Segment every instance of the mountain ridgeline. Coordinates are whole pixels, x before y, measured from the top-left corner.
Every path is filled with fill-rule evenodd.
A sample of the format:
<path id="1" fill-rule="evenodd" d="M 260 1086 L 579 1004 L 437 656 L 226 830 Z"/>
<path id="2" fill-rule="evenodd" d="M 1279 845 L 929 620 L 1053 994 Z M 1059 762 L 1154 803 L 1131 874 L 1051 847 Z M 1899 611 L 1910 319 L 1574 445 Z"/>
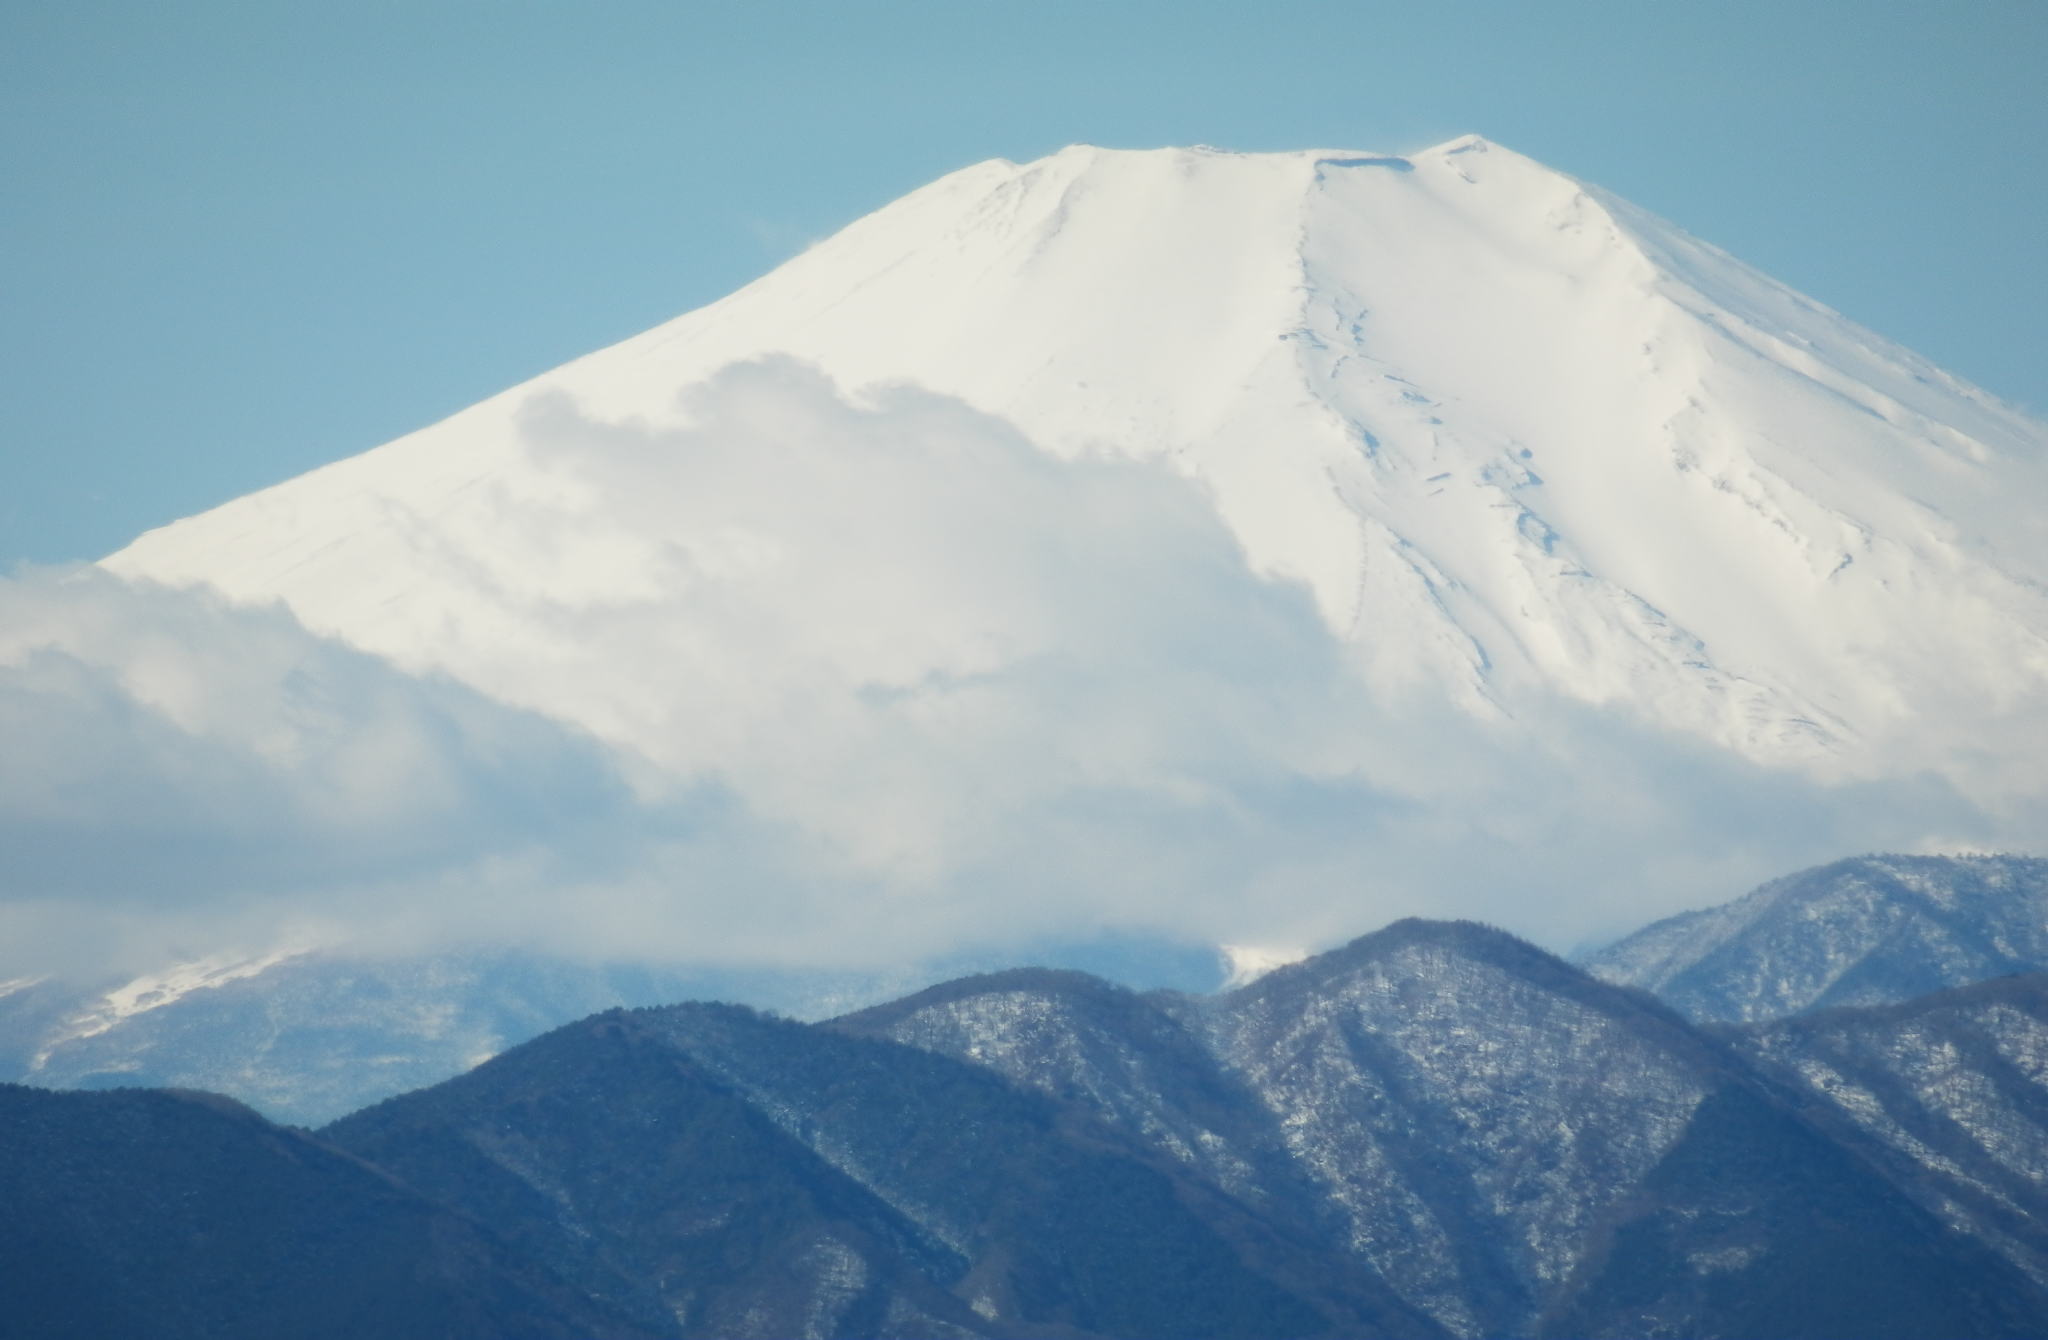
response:
<path id="1" fill-rule="evenodd" d="M 1829 1009 L 1751 1025 L 1698 1025 L 1641 989 L 1610 983 L 1480 923 L 1407 920 L 1217 996 L 1134 992 L 1075 971 L 1026 969 L 969 977 L 818 1024 L 713 1003 L 611 1010 L 544 1034 L 446 1082 L 379 1103 L 311 1133 L 281 1129 L 234 1105 L 178 1093 L 0 1091 L 0 1186 L 17 1209 L 6 1256 L 37 1267 L 0 1274 L 0 1317 L 33 1321 L 6 1334 L 78 1335 L 148 1311 L 148 1335 L 342 1334 L 358 1315 L 328 1307 L 329 1292 L 401 1271 L 381 1333 L 710 1337 L 1739 1337 L 2030 1336 L 2048 1310 L 2048 974 L 2017 974 L 1886 1005 Z M 1955 862 L 1956 879 L 1990 880 L 1983 863 Z"/>
<path id="2" fill-rule="evenodd" d="M 1644 987 L 1696 1020 L 1760 1022 L 1822 1007 L 1892 1003 L 2005 974 L 2048 971 L 2048 859 L 2001 855 L 1945 857 L 1888 855 L 1853 858 L 1772 881 L 1734 902 L 1669 918 L 1648 926 L 1586 960 L 1589 971 L 1607 980 Z"/>

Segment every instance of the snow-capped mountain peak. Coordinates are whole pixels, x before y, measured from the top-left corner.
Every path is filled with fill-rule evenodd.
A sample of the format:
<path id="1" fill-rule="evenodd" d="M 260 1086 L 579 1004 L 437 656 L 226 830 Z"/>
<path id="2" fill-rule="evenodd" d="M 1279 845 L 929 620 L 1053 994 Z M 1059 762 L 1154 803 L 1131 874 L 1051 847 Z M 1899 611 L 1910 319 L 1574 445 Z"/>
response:
<path id="1" fill-rule="evenodd" d="M 535 460 L 529 414 L 552 396 L 597 425 L 687 423 L 681 392 L 736 360 L 783 354 L 818 366 L 847 389 L 909 382 L 1007 419 L 1047 451 L 1149 460 L 1201 481 L 1257 573 L 1301 583 L 1381 693 L 1439 692 L 1484 715 L 1533 686 L 1679 728 L 1757 759 L 1869 771 L 1857 743 L 1893 737 L 1931 677 L 1953 673 L 1947 648 L 1969 641 L 1976 693 L 2002 699 L 2039 693 L 2045 666 L 2041 525 L 2013 502 L 2041 492 L 2040 427 L 1638 209 L 1474 135 L 1408 156 L 1333 150 L 1270 154 L 1073 147 L 1034 163 L 982 162 L 908 195 L 735 294 L 383 448 L 147 536 L 109 562 L 119 571 L 287 600 L 312 626 L 621 735 L 589 705 L 515 672 L 481 630 L 529 623 L 523 596 L 537 584 L 559 603 L 633 590 L 649 536 L 621 530 L 602 493 L 577 495 Z M 543 513 L 592 572 L 569 589 L 504 540 L 507 514 Z"/>

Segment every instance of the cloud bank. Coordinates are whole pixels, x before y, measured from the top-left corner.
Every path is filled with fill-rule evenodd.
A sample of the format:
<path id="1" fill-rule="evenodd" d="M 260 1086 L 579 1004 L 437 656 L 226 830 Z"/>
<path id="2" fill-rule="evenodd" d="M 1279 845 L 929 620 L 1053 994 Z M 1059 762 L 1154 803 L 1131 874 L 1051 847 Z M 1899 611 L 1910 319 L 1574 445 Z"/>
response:
<path id="1" fill-rule="evenodd" d="M 208 595 L 127 583 L 88 567 L 28 572 L 0 585 L 0 848 L 5 854 L 3 973 L 129 965 L 173 953 L 205 954 L 222 942 L 334 933 L 387 915 L 390 895 L 484 863 L 586 844 L 628 794 L 603 750 L 576 730 L 499 705 L 441 678 L 406 675 L 373 657 L 310 635 L 281 609 L 231 609 Z"/>
<path id="2" fill-rule="evenodd" d="M 406 668 L 311 633 L 282 608 L 233 608 L 206 594 L 124 582 L 95 569 L 30 572 L 0 584 L 1 975 L 130 966 L 291 939 L 401 950 L 493 942 L 613 958 L 871 967 L 1113 934 L 1245 946 L 1322 946 L 1408 913 L 1484 917 L 1559 947 L 1740 892 L 1759 878 L 1854 851 L 1930 844 L 2024 845 L 2044 816 L 2039 796 L 2020 792 L 1995 813 L 1930 776 L 1829 786 L 1557 700 L 1526 698 L 1502 724 L 1415 696 L 1371 696 L 1301 588 L 1255 576 L 1200 488 L 1151 467 L 1043 453 L 1008 425 L 951 400 L 902 387 L 851 400 L 811 368 L 772 361 L 735 367 L 693 393 L 685 428 L 605 423 L 562 397 L 535 399 L 523 415 L 524 483 L 474 491 L 458 524 L 492 541 L 431 578 L 439 638 Z"/>

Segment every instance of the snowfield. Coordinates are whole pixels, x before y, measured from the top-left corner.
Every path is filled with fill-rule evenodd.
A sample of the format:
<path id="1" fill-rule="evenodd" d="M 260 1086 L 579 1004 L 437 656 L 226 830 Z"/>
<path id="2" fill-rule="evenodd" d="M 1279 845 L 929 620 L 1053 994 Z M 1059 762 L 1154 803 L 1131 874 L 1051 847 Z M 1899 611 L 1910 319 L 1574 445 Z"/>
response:
<path id="1" fill-rule="evenodd" d="M 1258 575 L 1301 583 L 1375 694 L 1440 697 L 1485 720 L 1541 689 L 1688 732 L 1753 759 L 1841 778 L 1954 763 L 1953 731 L 1986 729 L 1986 710 L 2038 709 L 2048 673 L 2043 428 L 1639 209 L 1471 136 L 1413 156 L 1073 148 L 1031 165 L 992 161 L 956 173 L 867 218 L 731 297 L 516 388 L 397 443 L 147 535 L 108 562 L 115 571 L 286 602 L 313 628 L 635 742 L 664 704 L 605 701 L 525 654 L 560 650 L 559 608 L 678 604 L 686 588 L 792 562 L 771 522 L 620 507 L 649 474 L 737 493 L 748 480 L 701 479 L 680 459 L 613 470 L 609 457 L 683 452 L 693 389 L 737 361 L 782 355 L 819 368 L 865 405 L 901 385 L 958 397 L 1064 459 L 1135 459 L 1198 480 Z M 928 666 L 885 671 L 828 647 L 842 672 L 902 681 Z M 835 472 L 782 481 L 788 509 Z"/>

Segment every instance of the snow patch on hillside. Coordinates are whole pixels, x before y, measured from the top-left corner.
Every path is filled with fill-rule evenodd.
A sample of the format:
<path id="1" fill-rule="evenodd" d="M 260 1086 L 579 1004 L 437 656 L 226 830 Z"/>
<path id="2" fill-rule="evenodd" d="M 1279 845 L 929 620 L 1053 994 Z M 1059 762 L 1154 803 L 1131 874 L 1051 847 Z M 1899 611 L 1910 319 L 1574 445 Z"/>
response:
<path id="1" fill-rule="evenodd" d="M 1309 956 L 1310 951 L 1304 948 L 1227 944 L 1219 946 L 1226 974 L 1219 990 L 1228 991 L 1246 985 L 1279 968 L 1301 961 Z"/>
<path id="2" fill-rule="evenodd" d="M 111 990 L 66 1020 L 30 1060 L 29 1074 L 38 1073 L 60 1046 L 103 1034 L 137 1015 L 170 1006 L 193 992 L 216 989 L 233 982 L 257 976 L 276 965 L 312 952 L 309 947 L 291 946 L 253 955 L 219 954 L 183 963 L 164 971 L 141 975 Z"/>

